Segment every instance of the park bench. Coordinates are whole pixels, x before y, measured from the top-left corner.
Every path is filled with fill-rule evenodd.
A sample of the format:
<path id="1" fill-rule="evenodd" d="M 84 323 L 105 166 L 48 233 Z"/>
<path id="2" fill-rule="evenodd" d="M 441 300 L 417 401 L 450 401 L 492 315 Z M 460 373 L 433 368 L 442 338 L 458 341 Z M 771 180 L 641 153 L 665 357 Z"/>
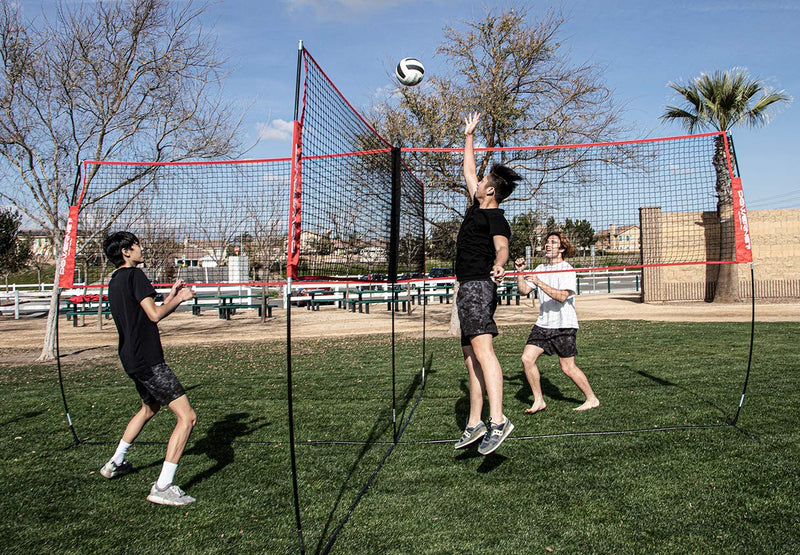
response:
<path id="1" fill-rule="evenodd" d="M 219 295 L 220 301 L 218 306 L 219 316 L 220 319 L 230 320 L 231 316 L 235 314 L 237 309 L 258 309 L 258 316 L 262 316 L 262 304 L 260 300 L 263 296 L 259 294 L 249 295 L 242 295 L 232 294 L 230 295 Z M 271 304 L 269 296 L 263 305 L 267 312 L 267 317 L 271 318 L 273 309 L 277 305 Z M 236 299 L 247 299 L 254 298 L 259 299 L 259 302 L 252 303 L 232 302 Z"/>
<path id="2" fill-rule="evenodd" d="M 412 294 L 412 301 L 416 299 L 417 304 L 428 304 L 428 299 L 433 298 L 438 298 L 440 305 L 444 303 L 449 304 L 450 300 L 453 296 L 453 285 L 448 283 L 447 284 L 435 285 L 428 285 L 418 288 L 415 293 Z"/>
<path id="3" fill-rule="evenodd" d="M 99 294 L 88 294 L 84 295 L 75 295 L 67 299 L 67 306 L 60 311 L 66 316 L 67 321 L 72 321 L 73 327 L 78 327 L 78 317 L 93 316 L 98 316 L 98 308 L 100 308 L 100 312 L 105 319 L 110 319 L 112 314 L 108 298 L 104 295 L 101 301 Z M 101 303 L 101 308 L 97 305 Z"/>
<path id="4" fill-rule="evenodd" d="M 380 297 L 371 295 L 365 297 L 363 294 L 356 297 L 351 298 L 346 301 L 348 309 L 352 312 L 356 312 L 356 308 L 359 313 L 365 313 L 369 314 L 370 305 L 377 304 L 387 304 L 387 311 L 392 311 L 392 305 L 395 305 L 395 310 L 399 307 L 403 312 L 407 311 L 409 301 L 407 297 L 403 298 L 399 298 L 392 299 L 387 293 L 381 293 Z"/>

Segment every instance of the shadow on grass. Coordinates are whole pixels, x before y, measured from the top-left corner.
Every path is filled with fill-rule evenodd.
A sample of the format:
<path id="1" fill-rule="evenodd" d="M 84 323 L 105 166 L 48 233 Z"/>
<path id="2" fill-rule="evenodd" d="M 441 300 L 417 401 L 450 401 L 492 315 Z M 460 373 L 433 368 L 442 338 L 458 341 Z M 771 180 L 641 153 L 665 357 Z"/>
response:
<path id="1" fill-rule="evenodd" d="M 724 409 L 715 403 L 706 398 L 705 398 L 698 394 L 698 388 L 690 389 L 679 384 L 641 370 L 636 370 L 635 373 L 654 382 L 659 385 L 667 387 L 673 387 L 689 394 L 700 402 L 716 410 L 727 420 L 731 418 L 729 413 Z"/>
<path id="2" fill-rule="evenodd" d="M 271 424 L 271 422 L 258 423 L 264 418 L 259 417 L 248 421 L 250 413 L 233 413 L 227 415 L 222 419 L 212 424 L 204 437 L 200 439 L 189 449 L 185 451 L 183 455 L 203 455 L 215 461 L 214 465 L 192 477 L 183 487 L 188 488 L 194 486 L 215 474 L 234 461 L 234 453 L 233 444 L 237 439 L 251 434 L 255 431 Z"/>
<path id="3" fill-rule="evenodd" d="M 461 430 L 466 424 L 470 410 L 468 379 L 465 378 L 460 381 L 460 388 L 462 392 L 462 396 L 456 401 L 454 409 L 454 415 L 456 422 L 456 426 Z M 530 388 L 523 372 L 520 372 L 516 375 L 509 378 L 504 377 L 504 381 L 506 381 L 511 385 L 519 385 L 513 397 L 525 406 L 532 404 L 532 394 Z M 560 401 L 579 404 L 583 402 L 577 398 L 566 396 L 561 392 L 559 388 L 546 377 L 542 376 L 540 381 L 544 397 L 550 400 Z M 506 405 L 503 412 L 510 412 Z"/>
<path id="4" fill-rule="evenodd" d="M 545 376 L 541 374 L 540 381 L 543 396 L 550 400 L 581 404 L 583 401 L 576 398 L 564 395 L 561 391 L 559 387 L 552 382 Z M 513 397 L 525 405 L 532 405 L 532 392 L 523 371 L 511 378 L 506 379 L 512 384 L 520 383 L 520 387 Z"/>
<path id="5" fill-rule="evenodd" d="M 108 345 L 99 345 L 101 346 L 89 347 L 69 352 L 59 352 L 59 358 L 66 359 L 71 356 L 74 356 L 89 352 L 96 351 L 100 350 L 100 351 L 108 349 Z"/>
<path id="6" fill-rule="evenodd" d="M 490 454 L 485 456 L 480 454 L 477 449 L 481 442 L 477 442 L 465 448 L 455 456 L 455 460 L 460 461 L 465 461 L 480 458 L 484 459 L 483 460 L 476 470 L 478 473 L 485 474 L 493 471 L 506 461 L 508 458 L 496 452 Z"/>
<path id="7" fill-rule="evenodd" d="M 349 469 L 346 477 L 339 489 L 338 493 L 326 520 L 316 546 L 315 553 L 322 553 L 333 544 L 339 529 L 349 516 L 349 514 L 341 521 L 331 538 L 327 538 L 330 529 L 334 521 L 334 517 L 338 507 L 341 505 L 346 489 L 357 469 L 360 462 L 371 449 L 374 443 L 386 434 L 393 426 L 391 415 L 391 408 L 380 413 L 368 435 L 366 440 Z M 398 397 L 396 404 L 399 413 L 404 414 L 409 406 L 416 390 L 421 386 L 421 375 L 418 373 L 406 388 L 402 395 Z M 433 373 L 432 366 L 433 359 L 432 354 L 426 365 L 427 374 Z M 357 497 L 351 505 L 350 510 L 354 509 L 359 500 L 365 488 L 362 488 Z"/>
<path id="8" fill-rule="evenodd" d="M 4 427 L 11 424 L 27 419 L 36 417 L 45 413 L 47 411 L 42 410 L 38 411 L 32 411 L 24 413 L 16 417 L 0 423 L 0 427 Z"/>

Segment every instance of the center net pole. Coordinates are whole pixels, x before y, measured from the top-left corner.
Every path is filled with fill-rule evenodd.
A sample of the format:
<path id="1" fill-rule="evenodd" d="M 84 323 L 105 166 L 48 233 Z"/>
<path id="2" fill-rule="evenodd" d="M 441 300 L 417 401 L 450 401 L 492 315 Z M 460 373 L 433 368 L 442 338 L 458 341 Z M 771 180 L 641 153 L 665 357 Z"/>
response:
<path id="1" fill-rule="evenodd" d="M 300 127 L 298 123 L 299 101 L 303 55 L 303 43 L 299 40 L 296 79 L 296 89 L 294 111 L 294 125 L 292 163 L 289 205 L 289 228 L 288 245 L 290 250 L 287 257 L 287 275 L 285 299 L 287 322 L 287 344 L 286 348 L 287 356 L 287 408 L 289 423 L 289 436 L 293 497 L 299 550 L 301 554 L 305 553 L 300 509 L 296 459 L 293 401 L 293 389 L 291 348 L 292 344 L 291 325 L 291 312 L 292 282 L 293 272 L 289 270 L 292 259 L 291 249 L 300 247 L 293 243 L 293 238 L 297 236 L 294 232 L 297 225 L 295 218 L 296 214 L 295 200 L 299 201 L 299 195 L 300 177 L 300 144 L 301 138 Z"/>

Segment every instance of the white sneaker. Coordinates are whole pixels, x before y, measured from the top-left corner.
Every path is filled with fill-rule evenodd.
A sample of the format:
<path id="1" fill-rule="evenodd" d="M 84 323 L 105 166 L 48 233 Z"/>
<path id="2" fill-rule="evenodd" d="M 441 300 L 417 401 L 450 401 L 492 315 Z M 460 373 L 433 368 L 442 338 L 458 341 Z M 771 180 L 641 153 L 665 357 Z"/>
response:
<path id="1" fill-rule="evenodd" d="M 188 495 L 177 486 L 173 484 L 162 490 L 157 487 L 156 483 L 153 483 L 149 494 L 147 500 L 156 504 L 175 506 L 181 506 L 193 503 L 197 500 Z"/>
<path id="2" fill-rule="evenodd" d="M 131 463 L 127 461 L 123 461 L 120 465 L 116 465 L 113 461 L 109 460 L 100 470 L 100 474 L 104 477 L 110 479 L 124 475 L 132 471 L 132 467 Z"/>

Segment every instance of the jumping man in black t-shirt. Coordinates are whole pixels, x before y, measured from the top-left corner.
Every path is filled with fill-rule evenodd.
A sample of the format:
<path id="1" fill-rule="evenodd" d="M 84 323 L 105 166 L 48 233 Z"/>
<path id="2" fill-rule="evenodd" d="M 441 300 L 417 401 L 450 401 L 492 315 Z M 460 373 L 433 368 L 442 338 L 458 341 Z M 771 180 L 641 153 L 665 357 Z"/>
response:
<path id="1" fill-rule="evenodd" d="M 142 407 L 129 422 L 114 455 L 100 470 L 101 476 L 112 478 L 126 474 L 132 470 L 132 464 L 124 459 L 128 449 L 148 421 L 166 404 L 176 416 L 177 422 L 168 443 L 166 455 L 159 478 L 152 486 L 147 499 L 153 503 L 176 506 L 190 504 L 196 499 L 185 494 L 173 481 L 177 466 L 196 421 L 196 415 L 179 381 L 165 362 L 157 322 L 171 314 L 182 302 L 194 298 L 194 291 L 185 287 L 182 279 L 177 281 L 161 305 L 155 305 L 155 290 L 146 275 L 138 266 L 143 263 L 142 249 L 136 236 L 128 232 L 118 232 L 109 236 L 104 243 L 104 250 L 112 263 L 117 267 L 109 283 L 109 299 L 112 313 L 119 335 L 118 351 L 124 370 L 134 382 L 142 401 Z"/>
<path id="2" fill-rule="evenodd" d="M 478 450 L 484 456 L 497 449 L 514 428 L 503 412 L 503 380 L 502 369 L 493 349 L 493 339 L 498 333 L 493 317 L 497 302 L 496 287 L 505 274 L 504 266 L 509 258 L 508 242 L 511 235 L 510 227 L 498 205 L 513 192 L 521 176 L 509 168 L 496 163 L 480 181 L 477 176 L 473 135 L 480 117 L 479 112 L 466 117 L 463 171 L 471 203 L 458 233 L 455 270 L 459 285 L 456 302 L 461 328 L 461 345 L 469 378 L 470 412 L 465 431 L 454 447 L 460 449 L 483 438 Z M 490 417 L 488 427 L 482 422 L 483 395 L 488 396 Z"/>

